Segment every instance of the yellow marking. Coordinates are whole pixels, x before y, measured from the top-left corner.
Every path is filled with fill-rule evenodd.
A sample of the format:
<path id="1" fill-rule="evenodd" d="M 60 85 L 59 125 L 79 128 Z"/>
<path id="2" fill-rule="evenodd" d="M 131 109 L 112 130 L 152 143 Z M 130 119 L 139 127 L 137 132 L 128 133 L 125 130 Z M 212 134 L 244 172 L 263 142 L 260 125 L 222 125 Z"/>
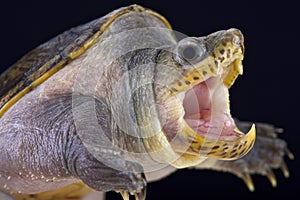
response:
<path id="1" fill-rule="evenodd" d="M 66 61 L 67 60 L 63 60 L 50 70 L 42 76 L 30 84 L 30 85 L 26 87 L 21 91 L 9 100 L 0 110 L 0 119 L 6 111 L 20 99 L 43 82 L 59 70 L 65 65 Z"/>
<path id="2" fill-rule="evenodd" d="M 99 31 L 97 32 L 89 39 L 83 44 L 83 46 L 79 48 L 75 51 L 70 53 L 69 56 L 71 59 L 72 60 L 73 60 L 80 56 L 81 55 L 94 44 L 96 43 L 98 38 L 99 38 L 101 34 L 100 34 L 101 32 Z"/>
<path id="3" fill-rule="evenodd" d="M 147 9 L 145 11 L 150 14 L 156 17 L 162 21 L 168 29 L 172 30 L 172 28 L 170 24 L 166 19 L 166 18 L 159 14 L 151 10 Z"/>
<path id="4" fill-rule="evenodd" d="M 214 64 L 210 64 L 214 59 L 210 56 L 202 62 L 199 63 L 193 66 L 191 66 L 191 69 L 185 69 L 187 70 L 184 75 L 181 76 L 179 80 L 174 81 L 169 87 L 161 90 L 161 94 L 165 93 L 166 94 L 162 95 L 164 97 L 158 97 L 164 99 L 168 97 L 169 97 L 170 93 L 165 90 L 170 90 L 174 91 L 170 95 L 175 94 L 182 91 L 186 91 L 196 85 L 206 80 L 211 77 L 215 76 L 218 74 L 218 70 L 215 66 Z M 197 79 L 193 78 L 197 76 Z M 180 80 L 180 86 L 178 83 Z M 173 89 L 174 87 L 175 91 Z"/>
<path id="5" fill-rule="evenodd" d="M 243 70 L 242 61 L 243 58 L 238 58 L 232 63 L 228 66 L 226 68 L 223 74 L 222 75 L 223 82 L 226 87 L 229 88 L 232 86 L 238 76 L 243 74 Z"/>
<path id="6" fill-rule="evenodd" d="M 243 53 L 242 48 L 237 47 L 233 45 L 230 40 L 230 42 L 226 42 L 225 44 L 221 42 L 214 50 L 215 60 L 218 64 L 218 66 L 225 66 L 223 69 L 224 69 L 224 71 L 222 75 L 223 82 L 226 87 L 229 88 L 232 86 L 238 76 L 238 75 L 242 75 L 243 71 L 242 65 L 241 62 L 243 58 Z M 229 57 L 225 56 L 229 49 L 230 53 L 231 52 Z M 223 49 L 225 53 L 223 55 L 220 51 L 220 49 Z M 237 56 L 238 56 L 236 60 L 234 62 L 232 59 Z M 230 64 L 227 62 L 233 62 L 228 66 L 226 66 L 226 65 Z M 220 58 L 224 58 L 221 62 Z"/>

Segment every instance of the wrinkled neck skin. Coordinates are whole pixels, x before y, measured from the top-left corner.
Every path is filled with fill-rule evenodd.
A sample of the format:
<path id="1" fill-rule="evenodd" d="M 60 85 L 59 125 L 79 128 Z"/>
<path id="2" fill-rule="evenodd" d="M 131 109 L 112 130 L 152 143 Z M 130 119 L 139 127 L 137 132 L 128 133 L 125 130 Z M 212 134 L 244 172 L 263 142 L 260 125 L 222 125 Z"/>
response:
<path id="1" fill-rule="evenodd" d="M 72 90 L 74 95 L 92 96 L 105 104 L 110 111 L 111 125 L 111 133 L 108 137 L 114 147 L 123 151 L 127 159 L 136 161 L 142 164 L 144 168 L 155 165 L 158 163 L 172 163 L 180 157 L 172 148 L 163 130 L 164 121 L 168 116 L 156 111 L 165 105 L 174 106 L 174 112 L 182 112 L 175 100 L 172 104 L 158 102 L 156 97 L 157 93 L 156 88 L 165 87 L 181 75 L 176 70 L 172 70 L 172 65 L 165 66 L 164 60 L 159 59 L 162 53 L 162 49 L 171 49 L 176 43 L 172 31 L 168 30 L 161 22 L 156 19 L 146 21 L 152 25 L 146 24 L 143 17 L 140 18 L 142 23 L 125 23 L 122 18 L 119 19 L 111 25 L 102 36 L 100 41 L 85 53 L 86 57 L 82 59 L 77 74 Z M 175 128 L 182 128 L 175 119 Z M 74 121 L 80 121 L 80 111 L 78 115 L 79 119 Z M 119 30 L 121 26 L 126 31 Z M 99 130 L 103 129 L 100 124 Z M 138 18 L 135 15 L 135 22 Z M 94 110 L 91 108 L 90 113 Z M 126 20 L 131 19 L 127 17 Z M 122 26 L 118 25 L 120 22 Z"/>
<path id="2" fill-rule="evenodd" d="M 128 53 L 116 61 L 116 63 L 123 63 L 123 75 L 115 81 L 110 81 L 111 85 L 107 87 L 112 92 L 108 99 L 107 104 L 110 106 L 111 110 L 114 131 L 112 132 L 114 140 L 114 144 L 126 152 L 128 158 L 141 163 L 146 168 L 155 165 L 156 162 L 170 164 L 180 156 L 173 150 L 163 129 L 166 122 L 172 120 L 174 126 L 172 127 L 175 132 L 181 128 L 178 119 L 171 118 L 167 115 L 172 115 L 171 111 L 179 113 L 183 112 L 176 97 L 170 98 L 168 102 L 161 102 L 157 97 L 157 93 L 159 88 L 168 86 L 168 82 L 178 77 L 177 71 L 172 71 L 170 66 L 166 67 L 160 64 L 159 57 L 164 50 L 160 49 L 153 49 L 149 48 Z M 161 71 L 166 78 L 162 79 Z M 161 70 L 165 68 L 169 70 Z M 165 107 L 173 107 L 171 109 Z M 167 114 L 163 112 L 167 110 Z"/>
<path id="3" fill-rule="evenodd" d="M 163 127 L 168 119 L 168 126 L 172 126 L 173 131 L 177 132 L 182 128 L 179 119 L 172 118 L 168 115 L 182 116 L 183 112 L 182 108 L 176 97 L 168 99 L 168 102 L 157 100 L 157 93 L 159 88 L 167 86 L 169 82 L 172 82 L 181 75 L 171 66 L 163 66 L 159 58 L 164 50 L 157 48 L 146 48 L 129 52 L 118 58 L 107 67 L 102 73 L 101 78 L 97 80 L 97 84 L 88 84 L 94 86 L 95 90 L 85 90 L 86 85 L 81 92 L 74 93 L 86 96 L 95 96 L 98 101 L 103 101 L 109 111 L 111 122 L 110 126 L 111 130 L 110 133 L 105 132 L 104 134 L 112 134 L 107 136 L 111 142 L 113 147 L 122 151 L 125 155 L 126 159 L 134 161 L 142 164 L 145 170 L 153 170 L 153 166 L 161 169 L 161 164 L 168 165 L 178 159 L 181 156 L 175 152 L 169 142 Z M 94 94 L 86 94 L 85 91 L 94 91 Z M 100 121 L 100 130 L 105 128 Z M 77 89 L 77 85 L 82 86 L 77 83 L 72 90 Z M 80 110 L 78 114 L 80 122 Z M 90 112 L 93 112 L 93 108 L 91 108 Z"/>

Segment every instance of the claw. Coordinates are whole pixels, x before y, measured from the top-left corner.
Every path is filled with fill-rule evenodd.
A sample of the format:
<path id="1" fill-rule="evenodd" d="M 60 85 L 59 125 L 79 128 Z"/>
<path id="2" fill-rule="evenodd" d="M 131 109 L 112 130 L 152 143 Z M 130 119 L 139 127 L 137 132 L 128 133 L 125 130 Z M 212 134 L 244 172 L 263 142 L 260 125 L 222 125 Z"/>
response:
<path id="1" fill-rule="evenodd" d="M 272 186 L 275 187 L 277 186 L 277 181 L 275 176 L 272 170 L 271 169 L 267 169 L 266 175 L 268 178 Z"/>
<path id="2" fill-rule="evenodd" d="M 124 200 L 129 200 L 129 193 L 126 191 L 121 191 L 118 193 L 120 193 L 123 199 Z"/>
<path id="3" fill-rule="evenodd" d="M 146 198 L 146 188 L 144 187 L 140 192 L 135 194 L 135 200 L 145 200 Z"/>
<path id="4" fill-rule="evenodd" d="M 285 152 L 288 157 L 292 160 L 294 159 L 294 156 L 292 152 L 287 148 L 285 148 Z"/>
<path id="5" fill-rule="evenodd" d="M 283 161 L 280 167 L 285 177 L 288 178 L 289 176 L 289 171 L 287 166 L 285 162 Z"/>
<path id="6" fill-rule="evenodd" d="M 251 176 L 247 173 L 243 173 L 241 178 L 242 178 L 250 191 L 253 192 L 255 189 Z"/>
<path id="7" fill-rule="evenodd" d="M 275 128 L 276 133 L 283 133 L 284 131 L 284 129 L 282 128 Z"/>
<path id="8" fill-rule="evenodd" d="M 115 191 L 119 193 L 120 193 L 123 199 L 124 200 L 128 200 L 130 199 L 130 194 L 136 196 L 135 197 L 135 200 L 145 200 L 146 198 L 146 187 L 144 187 L 140 192 L 136 193 L 132 193 L 128 194 L 130 193 L 127 191 Z"/>

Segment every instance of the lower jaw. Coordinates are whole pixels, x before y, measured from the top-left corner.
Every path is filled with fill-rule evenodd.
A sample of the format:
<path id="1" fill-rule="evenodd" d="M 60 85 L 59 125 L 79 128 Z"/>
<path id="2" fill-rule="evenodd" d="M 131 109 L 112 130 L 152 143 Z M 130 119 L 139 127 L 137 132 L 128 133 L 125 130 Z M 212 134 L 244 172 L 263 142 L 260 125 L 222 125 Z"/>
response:
<path id="1" fill-rule="evenodd" d="M 195 132 L 184 120 L 184 126 L 182 131 L 178 135 L 173 144 L 173 149 L 179 153 L 181 153 L 183 157 L 186 156 L 193 155 L 199 158 L 208 157 L 212 157 L 223 160 L 234 160 L 239 158 L 245 155 L 250 151 L 253 146 L 255 139 L 256 133 L 254 124 L 248 133 L 244 134 L 235 127 L 231 126 L 233 133 L 231 136 L 219 134 L 204 134 Z"/>

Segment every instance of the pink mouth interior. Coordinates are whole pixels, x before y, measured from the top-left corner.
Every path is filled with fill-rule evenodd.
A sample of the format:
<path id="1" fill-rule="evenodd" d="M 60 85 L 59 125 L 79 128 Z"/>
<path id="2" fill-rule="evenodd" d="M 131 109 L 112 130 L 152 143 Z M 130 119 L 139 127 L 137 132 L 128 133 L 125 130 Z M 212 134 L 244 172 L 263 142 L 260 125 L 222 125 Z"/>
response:
<path id="1" fill-rule="evenodd" d="M 226 139 L 237 138 L 237 133 L 233 130 L 236 126 L 230 114 L 226 112 L 225 102 L 227 101 L 227 96 L 215 94 L 220 91 L 217 89 L 220 84 L 216 78 L 211 78 L 206 81 L 198 84 L 191 89 L 186 92 L 183 102 L 183 105 L 185 112 L 184 118 L 188 125 L 197 133 L 203 136 L 213 138 L 226 137 Z M 217 101 L 217 103 L 212 104 L 212 101 Z"/>

